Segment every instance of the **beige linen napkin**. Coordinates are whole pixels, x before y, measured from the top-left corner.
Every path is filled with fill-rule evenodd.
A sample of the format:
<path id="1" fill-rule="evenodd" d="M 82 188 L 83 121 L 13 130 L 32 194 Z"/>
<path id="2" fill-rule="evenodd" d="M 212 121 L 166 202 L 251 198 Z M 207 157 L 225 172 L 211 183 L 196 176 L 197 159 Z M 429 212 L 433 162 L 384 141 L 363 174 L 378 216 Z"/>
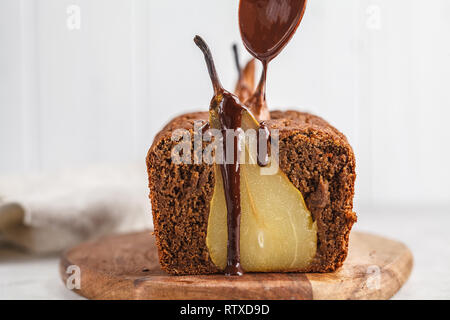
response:
<path id="1" fill-rule="evenodd" d="M 141 230 L 152 227 L 151 220 L 151 212 L 148 196 L 148 186 L 145 165 L 136 165 L 91 167 L 83 170 L 73 170 L 47 174 L 15 176 L 0 176 L 0 243 L 9 243 L 35 253 L 46 253 L 59 251 L 74 245 L 82 241 L 95 238 L 106 234 Z"/>

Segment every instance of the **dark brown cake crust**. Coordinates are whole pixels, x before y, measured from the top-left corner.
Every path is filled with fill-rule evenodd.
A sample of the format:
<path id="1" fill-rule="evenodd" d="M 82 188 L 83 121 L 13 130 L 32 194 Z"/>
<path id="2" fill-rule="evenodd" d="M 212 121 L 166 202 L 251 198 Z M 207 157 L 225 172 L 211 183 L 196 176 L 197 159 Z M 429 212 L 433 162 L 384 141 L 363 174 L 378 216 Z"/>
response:
<path id="1" fill-rule="evenodd" d="M 355 159 L 353 151 L 344 135 L 321 118 L 310 114 L 294 111 L 271 111 L 272 120 L 266 122 L 269 128 L 279 130 L 280 168 L 300 191 L 318 227 L 318 240 L 316 257 L 311 265 L 305 270 L 297 270 L 304 272 L 331 272 L 341 266 L 347 255 L 350 230 L 356 220 L 356 215 L 353 211 L 353 202 L 355 174 Z M 147 164 L 155 235 L 162 269 L 171 274 L 207 274 L 221 272 L 211 261 L 206 243 L 209 208 L 215 184 L 213 165 L 203 164 L 177 165 L 171 162 L 171 151 L 176 142 L 171 141 L 172 132 L 177 129 L 188 129 L 193 134 L 194 121 L 202 120 L 207 121 L 208 112 L 199 112 L 181 115 L 170 122 L 157 134 L 147 156 Z"/>

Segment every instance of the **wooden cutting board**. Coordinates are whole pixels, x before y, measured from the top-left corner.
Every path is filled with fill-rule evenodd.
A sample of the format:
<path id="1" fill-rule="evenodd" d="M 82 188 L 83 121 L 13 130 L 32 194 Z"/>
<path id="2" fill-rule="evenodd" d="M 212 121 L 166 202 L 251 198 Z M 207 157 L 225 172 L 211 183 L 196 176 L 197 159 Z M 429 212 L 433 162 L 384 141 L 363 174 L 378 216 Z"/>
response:
<path id="1" fill-rule="evenodd" d="M 298 299 L 388 299 L 396 293 L 409 277 L 413 264 L 412 254 L 406 246 L 400 242 L 365 233 L 353 232 L 350 238 L 349 256 L 341 269 L 335 272 L 326 274 L 266 273 L 245 274 L 241 277 L 226 277 L 222 275 L 188 276 L 171 276 L 160 270 L 154 238 L 149 231 L 130 234 L 106 237 L 97 241 L 84 243 L 64 253 L 60 262 L 60 273 L 65 284 L 73 271 L 70 266 L 77 265 L 80 269 L 81 287 L 75 292 L 89 299 Z M 73 276 L 68 281 L 74 283 Z"/>

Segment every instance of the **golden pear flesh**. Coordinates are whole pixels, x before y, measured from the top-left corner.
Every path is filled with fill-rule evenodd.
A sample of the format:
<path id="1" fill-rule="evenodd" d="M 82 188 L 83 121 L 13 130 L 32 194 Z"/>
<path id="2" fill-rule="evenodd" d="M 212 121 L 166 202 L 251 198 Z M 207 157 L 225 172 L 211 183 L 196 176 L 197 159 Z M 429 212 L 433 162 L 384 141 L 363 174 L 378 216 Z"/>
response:
<path id="1" fill-rule="evenodd" d="M 240 254 L 242 267 L 248 272 L 268 272 L 301 270 L 309 266 L 316 254 L 317 240 L 317 225 L 312 220 L 311 214 L 307 208 L 301 193 L 280 170 L 274 175 L 261 175 L 261 168 L 256 164 L 241 164 L 241 180 L 240 184 L 241 194 Z M 211 202 L 206 241 L 210 256 L 214 264 L 221 269 L 225 268 L 227 260 L 227 210 L 220 167 L 215 165 L 216 184 Z"/>

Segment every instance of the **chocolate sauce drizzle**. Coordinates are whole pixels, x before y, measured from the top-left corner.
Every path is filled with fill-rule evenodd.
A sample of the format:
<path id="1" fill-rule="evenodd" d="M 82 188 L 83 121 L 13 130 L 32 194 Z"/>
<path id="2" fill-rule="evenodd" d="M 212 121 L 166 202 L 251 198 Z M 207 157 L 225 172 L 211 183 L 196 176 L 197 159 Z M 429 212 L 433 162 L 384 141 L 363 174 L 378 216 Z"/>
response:
<path id="1" fill-rule="evenodd" d="M 239 23 L 241 35 L 245 46 L 250 53 L 257 59 L 261 61 L 263 68 L 262 75 L 259 83 L 254 93 L 245 103 L 251 110 L 258 120 L 266 120 L 270 119 L 270 114 L 268 110 L 266 99 L 266 84 L 268 64 L 272 60 L 280 53 L 292 37 L 301 22 L 306 6 L 307 0 L 240 0 L 239 11 Z"/>
<path id="2" fill-rule="evenodd" d="M 241 211 L 240 178 L 240 167 L 239 160 L 242 150 L 240 150 L 241 143 L 238 135 L 233 135 L 233 155 L 228 154 L 229 148 L 227 148 L 226 129 L 231 129 L 235 132 L 241 129 L 242 117 L 242 106 L 235 96 L 225 92 L 219 111 L 219 117 L 222 130 L 223 144 L 223 153 L 225 157 L 225 163 L 220 165 L 225 193 L 225 197 L 227 208 L 227 229 L 228 233 L 227 254 L 227 264 L 225 271 L 225 275 L 243 275 L 243 270 L 240 261 L 240 233 Z M 229 163 L 229 156 L 233 157 L 232 163 Z"/>
<path id="3" fill-rule="evenodd" d="M 227 265 L 225 269 L 225 275 L 242 275 L 244 271 L 240 262 L 240 233 L 241 211 L 240 176 L 240 162 L 241 146 L 240 135 L 233 134 L 233 149 L 227 147 L 227 130 L 231 129 L 233 133 L 242 130 L 242 115 L 244 111 L 252 114 L 251 110 L 256 110 L 256 119 L 263 120 L 270 118 L 265 102 L 265 89 L 268 63 L 280 52 L 292 36 L 296 29 L 303 15 L 306 0 L 294 0 L 284 1 L 285 6 L 278 7 L 280 2 L 276 0 L 241 0 L 239 13 L 241 33 L 245 44 L 250 53 L 263 63 L 263 72 L 258 86 L 252 98 L 257 102 L 247 108 L 236 96 L 223 88 L 219 80 L 211 53 L 205 41 L 199 36 L 194 37 L 194 41 L 204 54 L 210 77 L 213 85 L 214 93 L 210 108 L 210 119 L 216 123 L 210 123 L 211 127 L 219 127 L 222 133 L 223 141 L 222 145 L 224 158 L 219 164 L 223 181 L 227 211 L 227 231 L 228 235 L 227 250 Z M 257 135 L 257 161 L 259 166 L 266 166 L 269 162 L 268 146 L 270 135 L 266 122 L 261 122 Z M 249 30 L 262 30 L 267 33 L 268 37 L 261 37 L 262 33 L 249 32 Z M 266 144 L 265 150 L 261 150 L 262 143 Z M 246 19 L 250 21 L 250 25 L 245 23 Z M 232 150 L 232 156 L 227 152 Z M 271 43 L 276 42 L 275 48 Z M 266 9 L 271 6 L 271 10 Z"/>
<path id="4" fill-rule="evenodd" d="M 270 157 L 269 150 L 269 142 L 271 138 L 271 135 L 269 130 L 265 122 L 264 121 L 260 123 L 259 128 L 257 132 L 257 163 L 260 167 L 264 167 L 268 165 L 269 163 L 269 155 Z M 265 144 L 265 149 L 262 149 L 262 144 Z"/>
<path id="5" fill-rule="evenodd" d="M 214 89 L 214 96 L 211 103 L 210 111 L 217 114 L 218 125 L 222 133 L 223 141 L 223 150 L 224 159 L 219 163 L 224 187 L 227 210 L 227 231 L 228 235 L 227 250 L 227 264 L 225 271 L 225 275 L 242 275 L 244 272 L 240 263 L 240 222 L 241 218 L 240 183 L 240 165 L 239 160 L 241 151 L 240 148 L 241 144 L 239 139 L 239 135 L 234 135 L 233 140 L 232 156 L 228 152 L 226 134 L 229 129 L 236 131 L 241 130 L 242 120 L 242 111 L 246 108 L 235 95 L 225 90 L 222 86 L 219 80 L 211 53 L 207 45 L 201 37 L 195 36 L 194 41 L 204 54 L 209 73 Z M 228 158 L 233 157 L 232 161 Z"/>

